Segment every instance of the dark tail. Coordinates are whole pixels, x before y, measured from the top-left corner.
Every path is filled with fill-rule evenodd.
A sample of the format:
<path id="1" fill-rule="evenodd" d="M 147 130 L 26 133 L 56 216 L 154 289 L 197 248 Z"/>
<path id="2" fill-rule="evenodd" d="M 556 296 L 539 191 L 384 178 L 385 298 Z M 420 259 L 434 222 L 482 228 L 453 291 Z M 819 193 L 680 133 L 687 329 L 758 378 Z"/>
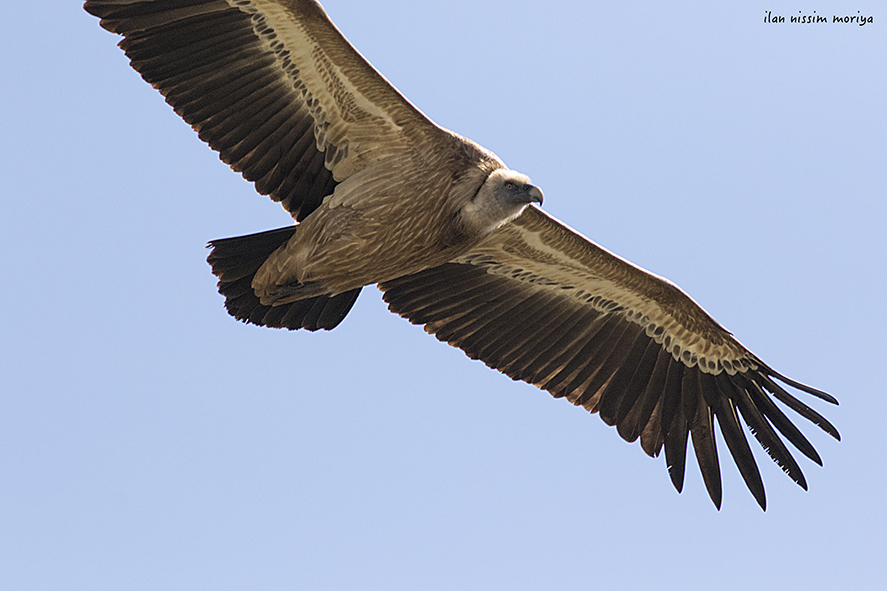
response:
<path id="1" fill-rule="evenodd" d="M 358 297 L 361 287 L 333 296 L 323 295 L 274 306 L 262 305 L 251 286 L 254 275 L 271 254 L 290 239 L 296 230 L 296 225 L 284 228 L 238 237 L 214 240 L 208 244 L 212 249 L 207 260 L 214 274 L 219 278 L 218 290 L 226 298 L 225 306 L 230 314 L 241 321 L 263 326 L 296 330 L 302 328 L 313 331 L 320 329 L 330 330 L 338 325 L 345 317 Z"/>

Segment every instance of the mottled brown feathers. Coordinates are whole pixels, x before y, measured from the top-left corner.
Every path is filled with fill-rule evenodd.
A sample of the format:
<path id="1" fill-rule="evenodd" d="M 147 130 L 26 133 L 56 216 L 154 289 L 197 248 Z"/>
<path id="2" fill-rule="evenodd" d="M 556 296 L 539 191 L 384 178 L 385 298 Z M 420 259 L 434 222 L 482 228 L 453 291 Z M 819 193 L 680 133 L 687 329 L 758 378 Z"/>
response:
<path id="1" fill-rule="evenodd" d="M 498 178 L 524 179 L 484 148 L 431 122 L 359 55 L 314 0 L 88 0 L 84 7 L 108 30 L 124 36 L 120 44 L 134 67 L 227 163 L 291 213 L 298 226 L 210 242 L 209 260 L 230 314 L 243 321 L 264 326 L 314 330 L 335 328 L 350 310 L 363 285 L 379 283 L 391 310 L 516 380 L 526 381 L 598 414 L 626 440 L 635 441 L 652 457 L 663 451 L 670 478 L 679 492 L 683 486 L 688 448 L 692 446 L 710 497 L 720 507 L 722 492 L 715 429 L 719 428 L 739 471 L 757 502 L 765 508 L 764 486 L 746 437 L 746 427 L 790 478 L 806 489 L 806 480 L 784 440 L 816 463 L 822 462 L 812 445 L 774 402 L 774 398 L 838 439 L 838 432 L 824 417 L 787 392 L 781 383 L 834 403 L 829 395 L 778 374 L 748 350 L 675 285 L 613 255 L 535 207 L 518 209 L 498 192 Z"/>

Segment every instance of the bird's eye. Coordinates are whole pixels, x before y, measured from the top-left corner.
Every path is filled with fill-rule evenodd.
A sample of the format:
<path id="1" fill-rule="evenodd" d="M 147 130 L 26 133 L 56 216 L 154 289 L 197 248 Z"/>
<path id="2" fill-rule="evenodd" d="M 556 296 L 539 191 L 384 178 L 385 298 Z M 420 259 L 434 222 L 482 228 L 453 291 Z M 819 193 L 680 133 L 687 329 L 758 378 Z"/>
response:
<path id="1" fill-rule="evenodd" d="M 506 181 L 504 184 L 504 187 L 506 190 L 513 191 L 517 188 L 514 182 L 510 181 Z"/>

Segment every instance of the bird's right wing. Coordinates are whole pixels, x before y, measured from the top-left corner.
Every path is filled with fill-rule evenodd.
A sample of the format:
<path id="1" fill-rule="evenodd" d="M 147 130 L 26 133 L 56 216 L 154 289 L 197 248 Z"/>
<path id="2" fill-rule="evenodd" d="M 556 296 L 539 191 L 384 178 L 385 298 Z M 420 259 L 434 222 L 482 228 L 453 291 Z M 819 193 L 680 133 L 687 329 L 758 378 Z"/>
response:
<path id="1" fill-rule="evenodd" d="M 436 162 L 461 145 L 461 139 L 435 125 L 408 101 L 349 44 L 315 0 L 87 0 L 84 9 L 101 18 L 102 27 L 125 37 L 120 44 L 135 68 L 230 166 L 255 183 L 257 190 L 280 202 L 298 221 L 306 218 L 341 181 L 375 164 L 386 162 L 378 169 L 415 169 L 409 159 Z"/>
<path id="2" fill-rule="evenodd" d="M 780 375 L 750 352 L 675 285 L 612 254 L 533 206 L 516 220 L 502 227 L 469 253 L 447 264 L 380 284 L 390 309 L 497 370 L 596 412 L 630 442 L 640 437 L 643 450 L 653 457 L 664 447 L 671 479 L 679 492 L 683 484 L 686 449 L 690 436 L 710 497 L 720 507 L 721 483 L 713 428 L 717 423 L 745 481 L 759 504 L 765 508 L 764 486 L 739 420 L 740 415 L 765 449 L 793 480 L 806 489 L 806 479 L 778 433 L 816 463 L 822 463 L 815 449 L 772 400 L 773 396 L 838 439 L 838 431 L 823 417 L 788 393 L 776 380 L 833 402 L 833 397 Z"/>

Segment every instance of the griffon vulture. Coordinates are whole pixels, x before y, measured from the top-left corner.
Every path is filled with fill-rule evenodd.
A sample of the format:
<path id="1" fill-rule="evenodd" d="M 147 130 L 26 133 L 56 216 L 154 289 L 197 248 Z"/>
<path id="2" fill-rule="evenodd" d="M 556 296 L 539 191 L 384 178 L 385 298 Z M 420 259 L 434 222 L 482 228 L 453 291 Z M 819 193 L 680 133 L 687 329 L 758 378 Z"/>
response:
<path id="1" fill-rule="evenodd" d="M 747 349 L 674 284 L 613 255 L 539 209 L 543 193 L 484 147 L 436 125 L 411 104 L 348 43 L 315 0 L 88 0 L 84 9 L 101 19 L 101 27 L 125 37 L 119 44 L 135 68 L 229 165 L 290 212 L 297 224 L 257 234 L 211 241 L 210 262 L 229 313 L 242 321 L 269 327 L 332 329 L 343 320 L 364 285 L 378 284 L 390 309 L 491 367 L 597 413 L 627 441 L 639 439 L 644 452 L 655 457 L 663 448 L 671 481 L 682 490 L 688 441 L 692 443 L 711 500 L 720 507 L 721 483 L 714 430 L 717 423 L 740 472 L 757 502 L 765 509 L 764 488 L 739 416 L 773 459 L 802 488 L 806 480 L 782 438 L 820 465 L 816 450 L 773 401 L 773 397 L 838 439 L 838 432 L 827 420 L 785 390 L 778 382 L 836 404 L 830 395 L 782 376 Z"/>

